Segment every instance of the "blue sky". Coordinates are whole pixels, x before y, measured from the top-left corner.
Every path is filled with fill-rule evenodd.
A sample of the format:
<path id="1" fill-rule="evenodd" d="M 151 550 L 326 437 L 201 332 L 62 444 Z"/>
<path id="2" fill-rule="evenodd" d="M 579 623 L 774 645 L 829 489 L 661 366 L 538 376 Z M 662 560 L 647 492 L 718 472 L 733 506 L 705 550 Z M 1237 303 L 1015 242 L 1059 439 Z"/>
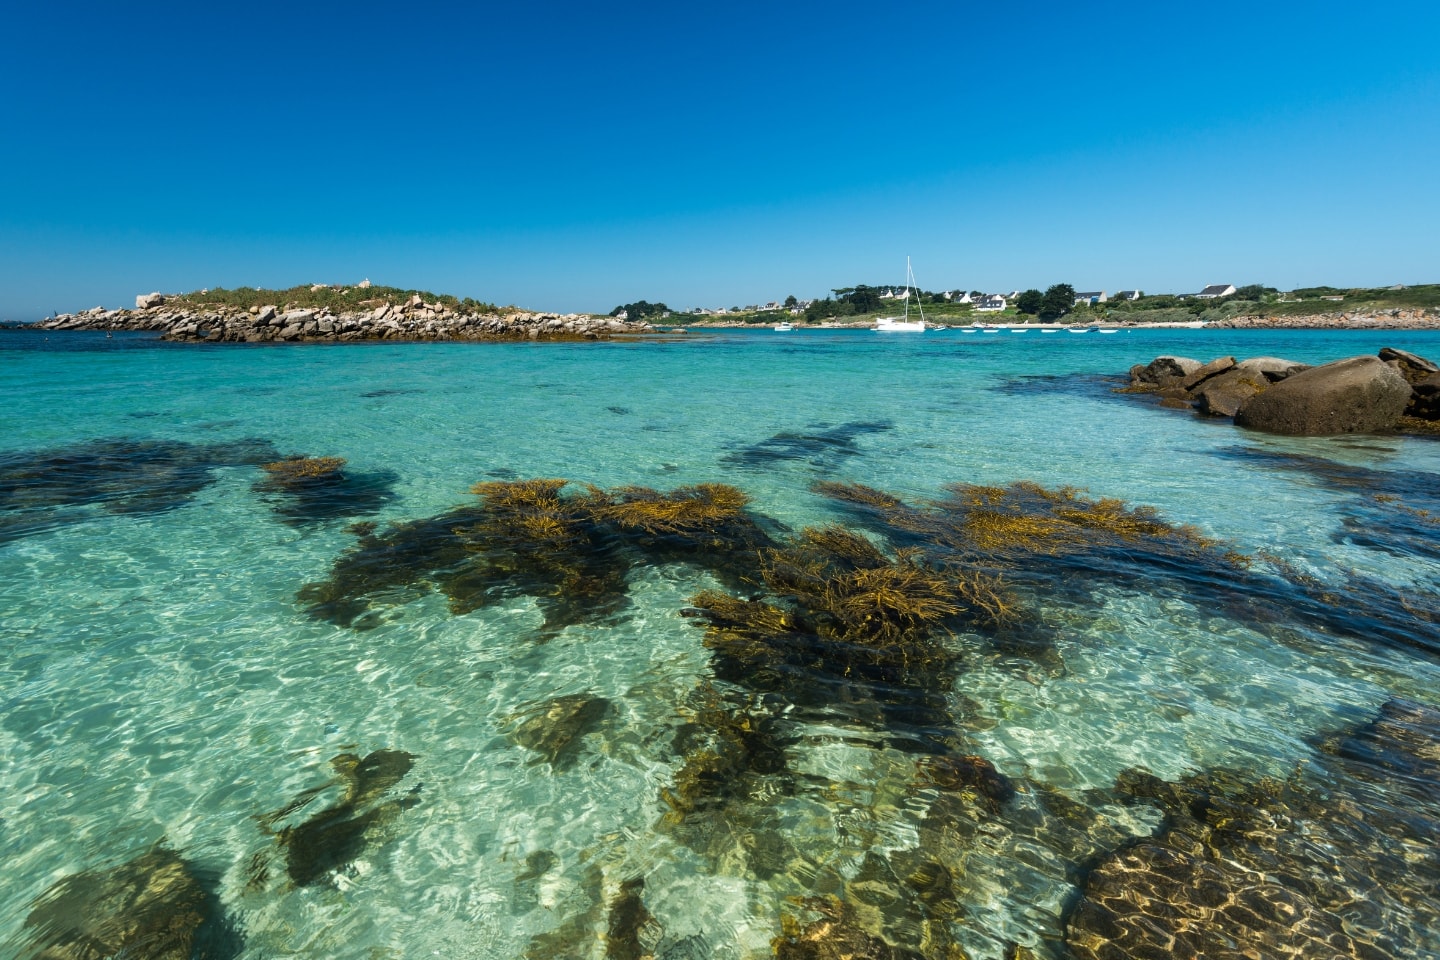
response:
<path id="1" fill-rule="evenodd" d="M 1431 4 L 881 4 L 426 4 L 29 5 L 7 13 L 0 67 L 0 317 L 30 320 L 55 310 L 128 305 L 139 291 L 371 280 L 541 309 L 602 311 L 641 297 L 683 308 L 824 295 L 832 286 L 900 281 L 908 254 L 924 287 L 998 290 L 1069 282 L 1084 288 L 1190 291 L 1210 282 L 1363 285 L 1440 281 L 1440 56 L 1440 9 Z"/>

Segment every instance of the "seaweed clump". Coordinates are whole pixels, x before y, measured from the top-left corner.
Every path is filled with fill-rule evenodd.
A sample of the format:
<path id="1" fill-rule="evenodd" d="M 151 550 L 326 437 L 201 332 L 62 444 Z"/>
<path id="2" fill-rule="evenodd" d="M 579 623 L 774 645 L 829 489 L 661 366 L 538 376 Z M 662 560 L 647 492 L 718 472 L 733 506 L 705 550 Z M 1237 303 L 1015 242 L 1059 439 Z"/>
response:
<path id="1" fill-rule="evenodd" d="M 1389 701 L 1370 724 L 1329 742 L 1313 782 L 1302 770 L 1283 782 L 1216 769 L 1168 783 L 1140 770 L 1123 773 L 1116 787 L 1131 802 L 1156 803 L 1166 817 L 1158 833 L 1101 858 L 1085 881 L 1084 893 L 1067 918 L 1066 941 L 1082 959 L 1160 954 L 1221 958 L 1262 956 L 1402 958 L 1440 950 L 1440 896 L 1429 881 L 1440 869 L 1433 838 L 1440 827 L 1440 711 L 1409 701 Z"/>
<path id="2" fill-rule="evenodd" d="M 821 483 L 814 489 L 823 496 L 849 506 L 899 542 L 914 544 L 928 551 L 966 561 L 996 565 L 1012 572 L 1039 558 L 1048 561 L 1077 557 L 1087 567 L 1099 560 L 1114 564 L 1174 564 L 1245 567 L 1247 558 L 1225 549 L 1223 542 L 1204 536 L 1195 526 L 1171 524 L 1150 506 L 1131 507 L 1116 498 L 1092 499 L 1075 487 L 1051 489 L 1027 480 L 1003 486 L 947 484 L 947 496 L 915 508 L 886 493 L 859 484 Z"/>
<path id="3" fill-rule="evenodd" d="M 393 471 L 358 472 L 346 469 L 347 461 L 340 457 L 297 457 L 260 464 L 265 476 L 254 484 L 253 489 L 270 503 L 274 512 L 287 522 L 299 524 L 372 513 L 393 499 L 392 487 L 398 478 Z"/>
<path id="4" fill-rule="evenodd" d="M 567 495 L 565 479 L 487 480 L 471 488 L 480 502 L 428 519 L 363 533 L 354 548 L 336 560 L 329 580 L 305 587 L 299 595 L 314 615 L 353 626 L 378 602 L 407 600 L 438 587 L 449 599 L 452 612 L 463 614 L 515 596 L 533 597 L 544 617 L 543 631 L 548 634 L 571 624 L 599 622 L 622 611 L 628 602 L 628 572 L 641 563 L 688 563 L 713 571 L 726 583 L 741 584 L 758 578 L 758 552 L 773 543 L 758 519 L 750 513 L 746 496 L 731 486 L 706 484 L 663 493 L 642 487 L 622 487 L 610 492 L 593 487 Z"/>
<path id="5" fill-rule="evenodd" d="M 661 797 L 668 809 L 661 823 L 690 848 L 719 862 L 739 850 L 753 873 L 763 877 L 782 871 L 792 851 L 765 807 L 774 798 L 793 794 L 796 780 L 789 769 L 786 751 L 794 738 L 786 733 L 775 706 L 755 696 L 718 688 L 708 681 L 700 683 L 684 711 L 688 721 L 675 733 L 674 748 L 685 759 L 668 788 L 661 789 Z"/>
<path id="6" fill-rule="evenodd" d="M 833 896 L 799 898 L 796 905 L 818 917 L 806 924 L 789 915 L 782 917 L 782 932 L 771 942 L 774 956 L 783 960 L 900 960 L 928 960 L 925 955 L 912 950 L 895 946 L 864 929 L 852 904 Z M 957 947 L 943 955 L 943 960 L 963 960 L 965 953 Z"/>
<path id="7" fill-rule="evenodd" d="M 628 601 L 627 566 L 596 521 L 594 508 L 600 499 L 595 493 L 568 498 L 560 494 L 567 481 L 560 478 L 478 482 L 470 491 L 482 499 L 482 507 L 473 523 L 453 531 L 471 557 L 462 569 L 442 582 L 453 612 L 460 614 L 483 608 L 500 598 L 522 595 L 533 596 L 544 615 L 544 629 L 552 632 L 570 624 L 599 621 L 620 611 Z"/>
<path id="8" fill-rule="evenodd" d="M 515 717 L 508 737 L 513 743 L 537 753 L 536 762 L 548 762 L 556 772 L 570 769 L 578 759 L 583 737 L 595 730 L 610 710 L 610 700 L 581 694 L 557 697 L 537 704 Z"/>
<path id="9" fill-rule="evenodd" d="M 38 898 L 24 924 L 28 943 L 24 955 L 32 960 L 92 960 L 103 957 L 143 957 L 152 960 L 216 960 L 233 955 L 234 946 L 217 902 L 191 864 L 169 849 L 157 848 L 108 871 L 80 873 L 63 878 Z"/>
<path id="10" fill-rule="evenodd" d="M 365 851 L 371 832 L 394 819 L 400 812 L 418 804 L 417 789 L 400 799 L 378 802 L 385 792 L 398 784 L 411 769 L 415 757 L 402 751 L 380 749 L 361 758 L 349 753 L 338 755 L 330 761 L 338 780 L 307 790 L 277 812 L 260 818 L 261 827 L 268 830 L 305 807 L 338 782 L 345 788 L 339 801 L 299 824 L 281 827 L 276 834 L 277 843 L 285 850 L 287 875 L 297 888 L 328 880 Z M 269 874 L 263 854 L 252 865 L 251 887 L 262 885 Z"/>
<path id="11" fill-rule="evenodd" d="M 948 639 L 959 627 L 990 623 L 1010 609 L 1003 587 L 994 578 L 953 565 L 929 563 L 910 550 L 888 556 L 863 537 L 835 526 L 805 529 L 792 544 L 767 551 L 760 574 L 773 599 L 742 599 L 710 590 L 693 597 L 691 614 L 703 619 L 717 677 L 758 692 L 778 695 L 810 716 L 881 730 L 907 749 L 945 752 L 955 740 L 946 701 L 959 661 Z"/>

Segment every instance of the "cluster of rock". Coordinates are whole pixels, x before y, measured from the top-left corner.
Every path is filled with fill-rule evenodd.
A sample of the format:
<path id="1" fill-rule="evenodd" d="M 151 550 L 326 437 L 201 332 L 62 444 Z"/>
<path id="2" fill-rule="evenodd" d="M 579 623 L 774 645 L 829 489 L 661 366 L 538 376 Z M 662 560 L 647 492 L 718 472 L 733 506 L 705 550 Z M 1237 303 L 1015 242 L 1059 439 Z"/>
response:
<path id="1" fill-rule="evenodd" d="M 1404 417 L 1427 423 L 1440 423 L 1440 366 L 1413 353 L 1386 347 L 1376 356 L 1357 356 L 1314 367 L 1271 356 L 1236 361 L 1234 357 L 1222 357 L 1207 363 L 1184 357 L 1162 356 L 1131 368 L 1128 392 L 1156 394 L 1164 406 L 1191 407 L 1203 415 L 1232 418 L 1237 425 L 1280 434 L 1305 435 L 1381 432 L 1397 429 Z"/>
<path id="2" fill-rule="evenodd" d="M 1370 327 L 1390 329 L 1440 329 L 1440 312 L 1419 308 L 1411 309 L 1391 308 L 1373 311 L 1344 311 L 1302 316 L 1273 316 L 1265 315 L 1243 316 L 1209 322 L 1206 326 L 1214 328 L 1242 328 L 1349 329 L 1360 327 Z"/>
<path id="3" fill-rule="evenodd" d="M 267 342 L 396 340 L 407 341 L 496 340 L 595 340 L 619 333 L 653 332 L 652 324 L 585 315 L 522 312 L 486 313 L 437 302 L 427 303 L 417 294 L 400 304 L 378 303 L 363 311 L 332 312 L 329 308 L 283 309 L 275 305 L 240 307 L 219 304 L 195 305 L 156 294 L 138 296 L 135 310 L 96 308 L 74 314 L 60 314 L 36 324 L 37 328 L 61 330 L 156 331 L 168 340 L 226 342 Z"/>

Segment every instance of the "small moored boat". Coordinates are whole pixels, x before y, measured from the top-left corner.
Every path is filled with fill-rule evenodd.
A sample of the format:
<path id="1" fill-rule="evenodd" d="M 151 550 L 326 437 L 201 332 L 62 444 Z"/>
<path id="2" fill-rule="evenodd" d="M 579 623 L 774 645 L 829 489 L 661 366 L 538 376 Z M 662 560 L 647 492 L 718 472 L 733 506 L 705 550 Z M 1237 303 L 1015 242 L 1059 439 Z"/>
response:
<path id="1" fill-rule="evenodd" d="M 903 293 L 904 305 L 904 315 L 899 317 L 883 317 L 877 318 L 874 330 L 878 332 L 923 332 L 926 328 L 923 312 L 923 306 L 920 302 L 918 289 L 909 257 L 907 257 L 906 276 L 906 287 Z M 910 321 L 908 315 L 908 303 L 913 288 L 915 292 L 920 316 L 920 320 Z"/>

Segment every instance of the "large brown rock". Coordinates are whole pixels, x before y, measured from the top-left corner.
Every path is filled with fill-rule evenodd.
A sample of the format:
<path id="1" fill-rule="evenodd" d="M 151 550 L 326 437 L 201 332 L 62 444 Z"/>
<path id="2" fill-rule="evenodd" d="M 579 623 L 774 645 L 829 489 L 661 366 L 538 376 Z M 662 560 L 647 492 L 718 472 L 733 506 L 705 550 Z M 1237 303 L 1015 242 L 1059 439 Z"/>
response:
<path id="1" fill-rule="evenodd" d="M 1246 370 L 1242 364 L 1202 383 L 1195 392 L 1193 405 L 1200 413 L 1212 416 L 1233 417 L 1243 403 L 1269 386 L 1270 382 L 1265 375 L 1254 369 Z"/>
<path id="2" fill-rule="evenodd" d="M 1231 369 L 1236 365 L 1234 357 L 1222 357 L 1211 361 L 1188 374 L 1179 384 L 1185 390 L 1192 391 L 1202 383 Z"/>
<path id="3" fill-rule="evenodd" d="M 1270 382 L 1277 382 L 1303 370 L 1309 369 L 1309 365 L 1295 362 L 1279 358 L 1266 356 L 1247 359 L 1239 362 L 1236 366 L 1237 370 L 1264 377 Z"/>
<path id="4" fill-rule="evenodd" d="M 1407 381 L 1413 384 L 1426 379 L 1440 372 L 1440 366 L 1427 359 L 1406 351 L 1388 347 L 1379 351 L 1379 359 L 1395 367 Z"/>
<path id="5" fill-rule="evenodd" d="M 1190 358 L 1165 355 L 1158 357 L 1146 365 L 1137 365 L 1131 369 L 1132 384 L 1152 386 L 1161 389 L 1177 384 L 1203 365 L 1198 361 Z"/>
<path id="6" fill-rule="evenodd" d="M 1294 435 L 1324 435 L 1386 431 L 1394 428 L 1411 398 L 1411 387 L 1395 369 L 1375 356 L 1358 356 L 1315 367 L 1293 375 L 1245 401 L 1234 416 L 1237 425 L 1274 433 Z"/>
<path id="7" fill-rule="evenodd" d="M 1412 396 L 1405 415 L 1431 421 L 1440 421 L 1440 372 L 1418 381 L 1412 382 Z"/>

